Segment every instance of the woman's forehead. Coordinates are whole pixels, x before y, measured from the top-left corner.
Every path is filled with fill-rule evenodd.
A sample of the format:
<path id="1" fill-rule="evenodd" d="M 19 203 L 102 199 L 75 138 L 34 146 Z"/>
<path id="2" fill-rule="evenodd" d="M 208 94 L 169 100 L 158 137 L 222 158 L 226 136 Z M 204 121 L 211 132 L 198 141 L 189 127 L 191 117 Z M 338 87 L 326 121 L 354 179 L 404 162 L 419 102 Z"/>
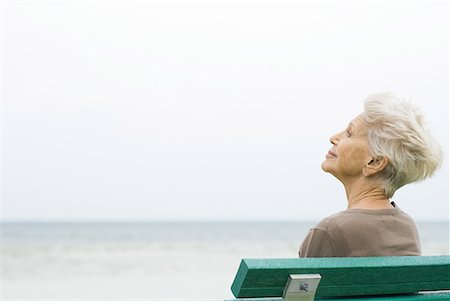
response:
<path id="1" fill-rule="evenodd" d="M 364 122 L 361 114 L 357 116 L 349 122 L 349 126 L 354 128 L 358 128 L 362 125 L 364 125 Z"/>
<path id="2" fill-rule="evenodd" d="M 364 121 L 362 114 L 356 116 L 349 124 L 350 127 L 357 132 L 362 133 L 363 133 L 367 132 L 368 128 L 366 123 Z"/>

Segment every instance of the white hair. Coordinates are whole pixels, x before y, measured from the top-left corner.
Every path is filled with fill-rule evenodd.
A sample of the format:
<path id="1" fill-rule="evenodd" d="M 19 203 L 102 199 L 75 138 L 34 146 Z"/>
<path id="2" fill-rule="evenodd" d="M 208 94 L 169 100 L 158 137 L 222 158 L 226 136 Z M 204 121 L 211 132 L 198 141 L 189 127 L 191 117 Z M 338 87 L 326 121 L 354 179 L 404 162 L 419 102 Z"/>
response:
<path id="1" fill-rule="evenodd" d="M 415 106 L 408 102 L 402 101 L 397 98 L 391 93 L 370 94 L 365 100 L 364 107 L 363 118 L 368 127 L 369 149 L 373 156 L 378 157 L 384 157 L 388 160 L 388 164 L 378 176 L 383 183 L 386 196 L 389 198 L 393 196 L 395 191 L 406 184 L 423 180 L 426 178 L 431 177 L 440 166 L 442 162 L 443 155 L 439 144 L 430 133 L 425 123 L 423 116 Z"/>

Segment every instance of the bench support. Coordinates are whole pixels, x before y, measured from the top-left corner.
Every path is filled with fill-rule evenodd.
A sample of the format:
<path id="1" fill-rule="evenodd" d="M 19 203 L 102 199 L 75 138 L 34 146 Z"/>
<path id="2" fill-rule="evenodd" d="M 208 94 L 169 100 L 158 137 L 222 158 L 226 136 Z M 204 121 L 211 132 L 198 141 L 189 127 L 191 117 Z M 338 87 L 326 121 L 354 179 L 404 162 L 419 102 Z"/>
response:
<path id="1" fill-rule="evenodd" d="M 317 288 L 321 279 L 321 274 L 291 274 L 289 277 L 283 293 L 283 301 L 314 301 Z"/>

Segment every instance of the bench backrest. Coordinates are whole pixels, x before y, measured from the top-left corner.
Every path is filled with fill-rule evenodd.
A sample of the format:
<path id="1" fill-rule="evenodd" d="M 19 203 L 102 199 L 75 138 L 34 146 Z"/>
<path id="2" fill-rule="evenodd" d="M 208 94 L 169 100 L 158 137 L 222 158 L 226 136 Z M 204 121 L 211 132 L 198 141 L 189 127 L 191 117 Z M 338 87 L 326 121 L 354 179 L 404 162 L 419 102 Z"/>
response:
<path id="1" fill-rule="evenodd" d="M 304 258 L 282 259 L 243 259 L 232 285 L 232 291 L 236 298 L 249 297 L 281 297 L 285 286 L 290 274 L 318 274 L 322 276 L 316 295 L 318 297 L 333 297 L 356 296 L 401 294 L 450 289 L 450 256 L 402 256 L 400 257 L 364 257 L 342 258 Z"/>

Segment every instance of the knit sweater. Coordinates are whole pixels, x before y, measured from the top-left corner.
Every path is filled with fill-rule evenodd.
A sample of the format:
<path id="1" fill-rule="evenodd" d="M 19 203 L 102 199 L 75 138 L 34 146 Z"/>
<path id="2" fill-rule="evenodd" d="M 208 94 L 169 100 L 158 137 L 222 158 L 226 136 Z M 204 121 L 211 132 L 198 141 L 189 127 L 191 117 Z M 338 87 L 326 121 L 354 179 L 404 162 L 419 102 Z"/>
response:
<path id="1" fill-rule="evenodd" d="M 310 230 L 300 247 L 299 252 L 299 257 L 357 257 L 380 256 L 413 256 L 421 254 L 421 247 L 418 232 L 415 224 L 411 217 L 397 207 L 390 209 L 375 210 L 357 209 L 348 209 L 324 219 L 318 224 Z"/>

